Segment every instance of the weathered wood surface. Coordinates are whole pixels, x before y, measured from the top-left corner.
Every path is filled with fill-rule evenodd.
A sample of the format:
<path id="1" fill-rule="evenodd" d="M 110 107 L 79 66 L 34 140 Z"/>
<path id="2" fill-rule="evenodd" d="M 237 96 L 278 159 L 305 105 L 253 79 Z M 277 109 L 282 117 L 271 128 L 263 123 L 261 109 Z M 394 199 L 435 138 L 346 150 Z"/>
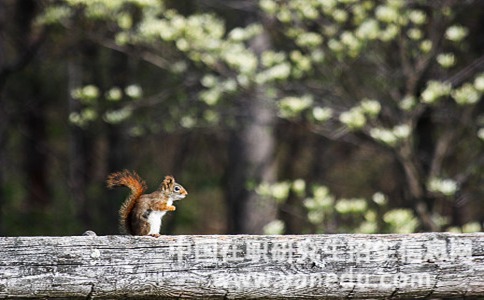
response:
<path id="1" fill-rule="evenodd" d="M 428 233 L 404 235 L 314 235 L 280 236 L 163 236 L 159 238 L 119 236 L 28 237 L 0 237 L 0 298 L 12 297 L 29 298 L 167 298 L 187 297 L 208 298 L 346 298 L 420 298 L 484 296 L 484 233 L 464 234 Z"/>

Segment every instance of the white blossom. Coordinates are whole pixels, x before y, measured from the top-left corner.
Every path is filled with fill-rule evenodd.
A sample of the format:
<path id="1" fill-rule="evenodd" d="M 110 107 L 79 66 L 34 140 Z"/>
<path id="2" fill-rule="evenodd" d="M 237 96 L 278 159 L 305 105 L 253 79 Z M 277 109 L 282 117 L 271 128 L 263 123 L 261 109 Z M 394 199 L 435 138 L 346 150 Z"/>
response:
<path id="1" fill-rule="evenodd" d="M 200 99 L 207 104 L 207 105 L 212 106 L 216 105 L 218 103 L 222 96 L 222 92 L 216 85 L 216 87 L 209 89 L 201 91 L 199 95 Z"/>
<path id="2" fill-rule="evenodd" d="M 126 30 L 131 28 L 133 24 L 132 16 L 126 13 L 122 13 L 117 19 L 117 24 L 118 22 L 119 27 Z"/>
<path id="3" fill-rule="evenodd" d="M 330 49 L 335 52 L 339 52 L 343 51 L 344 47 L 342 43 L 339 41 L 335 39 L 331 39 L 328 41 L 328 45 L 329 49 Z"/>
<path id="4" fill-rule="evenodd" d="M 257 59 L 255 55 L 251 52 L 245 49 L 240 45 L 232 46 L 224 51 L 223 57 L 227 64 L 240 72 L 245 74 L 249 74 L 253 73 L 256 69 L 257 65 Z"/>
<path id="5" fill-rule="evenodd" d="M 301 47 L 316 47 L 321 45 L 323 41 L 323 39 L 321 35 L 313 32 L 304 32 L 296 37 L 296 44 L 300 46 Z"/>
<path id="6" fill-rule="evenodd" d="M 83 110 L 82 109 L 81 115 L 82 119 L 88 122 L 91 121 L 95 120 L 97 118 L 98 114 L 93 108 L 87 108 Z"/>
<path id="7" fill-rule="evenodd" d="M 477 134 L 478 138 L 484 141 L 484 128 L 480 128 L 477 132 Z"/>
<path id="8" fill-rule="evenodd" d="M 324 52 L 320 49 L 317 49 L 311 52 L 311 58 L 313 62 L 318 63 L 322 63 L 324 60 L 325 56 Z"/>
<path id="9" fill-rule="evenodd" d="M 444 54 L 439 54 L 436 59 L 437 59 L 437 62 L 444 68 L 449 68 L 455 65 L 455 55 L 452 53 L 442 53 Z"/>
<path id="10" fill-rule="evenodd" d="M 98 99 L 100 93 L 99 88 L 93 85 L 86 85 L 86 86 L 74 89 L 71 92 L 71 97 L 78 100 L 83 103 L 87 104 L 92 103 Z"/>
<path id="11" fill-rule="evenodd" d="M 322 107 L 316 106 L 318 107 L 314 107 L 312 111 L 312 114 L 315 120 L 320 122 L 324 122 L 328 120 L 332 117 L 333 113 L 333 110 L 330 108 Z"/>
<path id="12" fill-rule="evenodd" d="M 309 1 L 305 1 L 300 3 L 304 5 L 303 6 L 299 8 L 301 12 L 306 19 L 313 20 L 317 18 L 319 14 L 317 10 L 314 7 Z"/>
<path id="13" fill-rule="evenodd" d="M 399 139 L 404 139 L 410 136 L 411 130 L 410 126 L 407 124 L 400 124 L 402 125 L 398 125 L 393 128 L 393 134 Z"/>
<path id="14" fill-rule="evenodd" d="M 361 39 L 365 39 L 372 40 L 377 38 L 380 32 L 378 22 L 374 19 L 369 19 L 364 22 L 357 28 L 356 32 L 356 36 Z"/>
<path id="15" fill-rule="evenodd" d="M 279 10 L 276 16 L 280 22 L 285 23 L 287 23 L 291 21 L 292 15 L 291 17 L 291 13 L 288 9 L 284 9 L 284 8 Z"/>
<path id="16" fill-rule="evenodd" d="M 285 227 L 283 221 L 279 220 L 274 220 L 264 226 L 263 230 L 264 234 L 269 235 L 278 235 L 283 234 Z"/>
<path id="17" fill-rule="evenodd" d="M 378 229 L 377 222 L 373 221 L 363 221 L 357 230 L 356 232 L 361 233 L 367 234 L 376 233 Z"/>
<path id="18" fill-rule="evenodd" d="M 142 95 L 142 90 L 140 86 L 136 84 L 131 84 L 125 88 L 125 94 L 132 98 L 140 98 Z"/>
<path id="19" fill-rule="evenodd" d="M 215 124 L 219 122 L 220 118 L 220 117 L 219 113 L 213 110 L 207 110 L 203 113 L 203 117 L 205 120 L 206 121 L 211 124 Z"/>
<path id="20" fill-rule="evenodd" d="M 107 100 L 114 101 L 119 101 L 122 97 L 122 90 L 118 87 L 114 87 L 107 91 L 105 96 Z"/>
<path id="21" fill-rule="evenodd" d="M 325 186 L 316 186 L 314 187 L 313 188 L 313 192 L 314 198 L 305 200 L 305 206 L 309 208 L 319 208 L 323 209 L 330 208 L 334 205 L 334 198 L 330 193 L 329 188 Z M 306 205 L 306 201 L 307 203 L 309 205 Z"/>
<path id="22" fill-rule="evenodd" d="M 87 85 L 82 89 L 82 93 L 84 97 L 89 98 L 97 98 L 99 95 L 99 90 L 96 86 L 92 85 Z"/>
<path id="23" fill-rule="evenodd" d="M 462 228 L 462 232 L 467 233 L 481 232 L 483 228 L 481 226 L 479 223 L 480 222 L 472 222 L 464 224 Z"/>
<path id="24" fill-rule="evenodd" d="M 482 73 L 477 76 L 474 81 L 474 88 L 478 91 L 482 93 L 483 91 L 484 93 L 484 73 Z"/>
<path id="25" fill-rule="evenodd" d="M 259 3 L 260 7 L 266 12 L 270 14 L 276 13 L 278 6 L 275 1 L 271 0 L 261 0 Z"/>
<path id="26" fill-rule="evenodd" d="M 344 31 L 341 35 L 341 42 L 345 45 L 350 49 L 357 49 L 361 47 L 361 43 L 355 36 L 352 32 L 348 31 Z"/>
<path id="27" fill-rule="evenodd" d="M 335 20 L 340 23 L 344 23 L 348 18 L 348 15 L 346 11 L 341 9 L 336 9 L 333 11 L 333 15 L 332 15 Z"/>
<path id="28" fill-rule="evenodd" d="M 393 40 L 398 34 L 399 32 L 399 27 L 393 24 L 389 24 L 385 29 L 380 32 L 379 38 L 380 40 L 385 42 Z"/>
<path id="29" fill-rule="evenodd" d="M 364 212 L 367 208 L 367 203 L 365 199 L 357 198 L 353 199 L 340 199 L 340 200 L 336 202 L 335 207 L 336 211 L 343 214 L 354 213 Z"/>
<path id="30" fill-rule="evenodd" d="M 286 200 L 289 194 L 289 191 L 291 186 L 289 182 L 278 182 L 271 185 L 270 190 L 271 196 L 277 200 L 282 201 Z"/>
<path id="31" fill-rule="evenodd" d="M 83 121 L 80 114 L 76 112 L 71 112 L 69 115 L 69 122 L 77 126 L 82 127 L 85 125 L 85 121 L 84 123 Z"/>
<path id="32" fill-rule="evenodd" d="M 200 81 L 203 86 L 208 88 L 212 88 L 216 86 L 218 84 L 218 80 L 217 77 L 211 74 L 206 74 Z"/>
<path id="33" fill-rule="evenodd" d="M 376 8 L 375 14 L 377 19 L 383 22 L 390 23 L 394 22 L 399 18 L 399 14 L 397 10 L 393 7 L 381 5 Z"/>
<path id="34" fill-rule="evenodd" d="M 313 211 L 309 211 L 307 215 L 309 222 L 313 224 L 321 224 L 324 220 L 324 212 L 320 210 L 315 210 Z"/>
<path id="35" fill-rule="evenodd" d="M 423 53 L 427 53 L 431 51 L 433 46 L 431 41 L 429 40 L 425 40 L 421 42 L 419 47 L 420 49 Z"/>
<path id="36" fill-rule="evenodd" d="M 282 52 L 266 51 L 264 51 L 261 56 L 261 64 L 266 67 L 270 67 L 284 62 L 286 58 L 286 54 Z"/>
<path id="37" fill-rule="evenodd" d="M 111 110 L 106 112 L 103 117 L 104 121 L 111 124 L 117 124 L 122 122 L 127 119 L 132 115 L 132 110 L 128 107 L 127 107 L 117 110 Z"/>
<path id="38" fill-rule="evenodd" d="M 306 186 L 306 184 L 304 180 L 302 179 L 296 179 L 292 184 L 292 189 L 296 194 L 300 195 L 304 194 Z"/>
<path id="39" fill-rule="evenodd" d="M 401 124 L 396 126 L 391 129 L 383 128 L 378 128 L 376 127 L 371 129 L 369 133 L 372 138 L 385 144 L 392 147 L 394 146 L 401 140 L 408 138 L 411 132 L 410 126 L 406 124 Z"/>
<path id="40" fill-rule="evenodd" d="M 391 224 L 396 233 L 400 233 L 401 234 L 406 233 L 410 233 L 414 232 L 417 227 L 419 223 L 413 214 L 411 210 L 407 209 L 393 209 L 384 214 L 383 219 L 386 223 Z"/>
<path id="41" fill-rule="evenodd" d="M 448 83 L 441 82 L 437 81 L 429 81 L 425 90 L 422 92 L 421 97 L 422 101 L 425 103 L 431 104 L 436 102 L 441 97 L 449 95 L 451 90 L 451 85 Z"/>
<path id="42" fill-rule="evenodd" d="M 246 27 L 245 28 L 237 27 L 231 30 L 228 34 L 228 38 L 233 41 L 237 42 L 241 42 L 249 39 L 260 32 L 262 28 L 258 25 L 254 24 Z"/>
<path id="43" fill-rule="evenodd" d="M 233 29 L 229 32 L 228 36 L 231 40 L 236 41 L 241 41 L 245 40 L 246 36 L 244 29 L 238 27 Z"/>
<path id="44" fill-rule="evenodd" d="M 280 111 L 283 116 L 288 117 L 294 117 L 296 116 L 304 110 L 308 108 L 312 105 L 313 101 L 312 97 L 308 96 L 297 97 L 293 96 L 289 96 L 280 100 L 279 105 Z"/>
<path id="45" fill-rule="evenodd" d="M 481 93 L 475 89 L 474 85 L 470 84 L 471 83 L 467 83 L 452 91 L 451 94 L 452 98 L 454 98 L 457 103 L 461 105 L 472 104 L 476 103 L 480 99 L 481 95 Z"/>
<path id="46" fill-rule="evenodd" d="M 294 69 L 295 73 L 293 74 L 297 74 L 298 71 L 300 73 L 298 74 L 302 74 L 305 70 L 306 71 L 310 70 L 312 66 L 311 61 L 311 60 L 308 56 L 304 55 L 299 51 L 292 51 L 290 55 L 291 60 L 293 61 L 295 65 Z"/>
<path id="47" fill-rule="evenodd" d="M 416 98 L 410 95 L 406 95 L 401 101 L 399 104 L 399 107 L 403 110 L 408 111 L 412 109 L 415 106 L 416 102 Z"/>
<path id="48" fill-rule="evenodd" d="M 387 197 L 382 193 L 381 192 L 377 192 L 372 196 L 372 200 L 377 204 L 381 206 L 384 205 L 386 205 L 388 201 Z"/>
<path id="49" fill-rule="evenodd" d="M 468 29 L 462 26 L 458 25 L 454 25 L 447 28 L 447 29 L 445 33 L 445 37 L 449 40 L 456 42 L 458 42 L 462 40 L 467 35 L 468 31 Z"/>
<path id="50" fill-rule="evenodd" d="M 366 98 L 361 101 L 360 106 L 363 112 L 371 117 L 374 117 L 380 113 L 381 109 L 381 104 L 377 100 L 367 99 Z"/>
<path id="51" fill-rule="evenodd" d="M 196 121 L 193 117 L 189 116 L 183 116 L 180 120 L 180 125 L 185 128 L 189 129 L 194 127 L 196 125 Z"/>
<path id="52" fill-rule="evenodd" d="M 409 14 L 409 19 L 414 23 L 418 25 L 424 24 L 426 21 L 427 17 L 425 13 L 423 11 L 419 10 L 411 10 Z"/>
<path id="53" fill-rule="evenodd" d="M 418 40 L 422 38 L 423 37 L 423 33 L 420 29 L 416 28 L 412 28 L 407 31 L 407 35 L 413 40 Z"/>
<path id="54" fill-rule="evenodd" d="M 434 192 L 440 193 L 447 196 L 451 196 L 455 194 L 456 193 L 458 189 L 458 185 L 457 184 L 454 180 L 450 179 L 436 178 L 431 178 L 428 184 L 428 187 L 429 191 Z"/>
<path id="55" fill-rule="evenodd" d="M 392 131 L 392 130 L 387 129 L 383 128 L 372 128 L 370 131 L 370 136 L 373 138 L 390 146 L 394 146 L 397 143 L 398 139 Z"/>
<path id="56" fill-rule="evenodd" d="M 256 83 L 257 81 L 260 85 L 261 84 L 275 80 L 283 80 L 287 79 L 290 75 L 291 71 L 291 67 L 289 63 L 285 62 L 278 64 L 267 69 L 262 72 L 258 73 L 256 77 Z"/>
<path id="57" fill-rule="evenodd" d="M 361 108 L 356 107 L 340 114 L 339 119 L 341 123 L 345 124 L 348 128 L 353 129 L 358 129 L 363 127 L 366 123 L 366 118 L 364 114 L 361 109 Z"/>

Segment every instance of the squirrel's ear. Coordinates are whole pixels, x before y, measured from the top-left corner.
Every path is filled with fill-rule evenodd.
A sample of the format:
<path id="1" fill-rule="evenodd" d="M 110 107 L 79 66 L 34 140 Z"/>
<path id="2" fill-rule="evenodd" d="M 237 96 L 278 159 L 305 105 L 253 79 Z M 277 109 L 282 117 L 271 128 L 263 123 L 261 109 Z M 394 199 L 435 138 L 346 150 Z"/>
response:
<path id="1" fill-rule="evenodd" d="M 162 183 L 162 190 L 172 190 L 172 189 L 175 184 L 175 180 L 173 176 L 168 176 L 170 175 L 166 176 Z"/>

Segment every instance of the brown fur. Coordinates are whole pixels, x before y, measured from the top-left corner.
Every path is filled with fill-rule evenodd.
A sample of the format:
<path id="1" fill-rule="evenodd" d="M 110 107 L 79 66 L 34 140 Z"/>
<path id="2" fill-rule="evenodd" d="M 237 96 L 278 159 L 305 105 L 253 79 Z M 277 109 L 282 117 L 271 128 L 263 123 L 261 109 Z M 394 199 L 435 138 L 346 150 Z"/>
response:
<path id="1" fill-rule="evenodd" d="M 132 235 L 147 235 L 150 231 L 151 225 L 148 221 L 149 214 L 154 211 L 173 211 L 177 208 L 167 202 L 172 201 L 179 200 L 185 197 L 188 193 L 181 185 L 177 184 L 172 176 L 166 176 L 158 190 L 149 194 L 143 194 L 146 189 L 146 183 L 141 179 L 137 173 L 124 170 L 123 171 L 110 174 L 107 180 L 107 187 L 112 188 L 118 186 L 126 186 L 131 190 L 131 194 L 123 204 L 119 212 L 121 227 Z"/>

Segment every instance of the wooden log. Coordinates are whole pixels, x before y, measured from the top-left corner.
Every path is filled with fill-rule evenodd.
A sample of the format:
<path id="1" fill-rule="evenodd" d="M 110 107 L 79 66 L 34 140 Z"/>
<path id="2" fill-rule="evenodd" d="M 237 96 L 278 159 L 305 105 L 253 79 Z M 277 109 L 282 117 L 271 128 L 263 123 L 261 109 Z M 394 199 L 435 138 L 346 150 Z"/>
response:
<path id="1" fill-rule="evenodd" d="M 484 296 L 484 234 L 425 233 L 402 235 L 318 235 L 262 236 L 239 235 L 231 236 L 163 236 L 159 238 L 123 236 L 15 237 L 0 237 L 0 298 L 131 298 L 256 298 L 317 298 L 324 299 L 347 298 L 427 298 Z"/>

